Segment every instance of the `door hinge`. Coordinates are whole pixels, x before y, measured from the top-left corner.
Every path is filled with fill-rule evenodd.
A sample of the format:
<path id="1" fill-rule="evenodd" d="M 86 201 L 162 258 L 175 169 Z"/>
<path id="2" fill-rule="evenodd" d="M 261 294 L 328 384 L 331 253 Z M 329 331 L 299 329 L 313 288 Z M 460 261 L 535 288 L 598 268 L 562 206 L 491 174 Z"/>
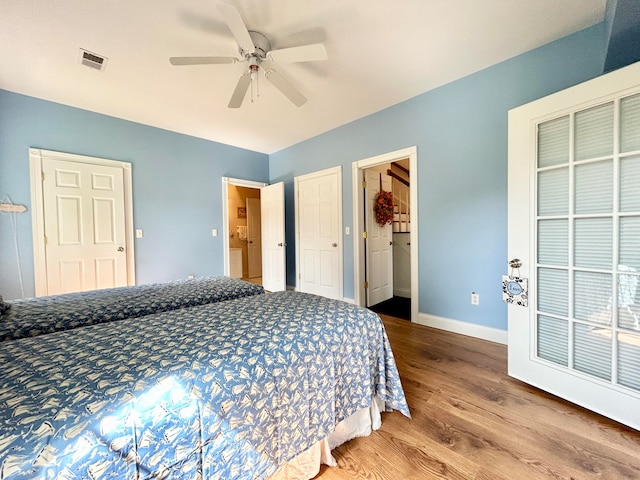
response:
<path id="1" fill-rule="evenodd" d="M 368 233 L 365 231 L 364 233 L 363 231 L 362 238 L 367 239 L 368 237 Z"/>
<path id="2" fill-rule="evenodd" d="M 367 183 L 366 180 L 363 180 L 362 184 L 362 188 L 366 188 L 367 187 Z"/>
<path id="3" fill-rule="evenodd" d="M 44 182 L 45 180 L 45 176 L 44 172 L 41 172 L 41 181 Z"/>
<path id="4" fill-rule="evenodd" d="M 44 239 L 44 245 L 46 246 L 48 242 L 47 237 L 45 234 Z"/>
<path id="5" fill-rule="evenodd" d="M 364 284 L 364 288 L 367 289 L 369 288 L 369 284 L 368 281 L 365 281 Z"/>

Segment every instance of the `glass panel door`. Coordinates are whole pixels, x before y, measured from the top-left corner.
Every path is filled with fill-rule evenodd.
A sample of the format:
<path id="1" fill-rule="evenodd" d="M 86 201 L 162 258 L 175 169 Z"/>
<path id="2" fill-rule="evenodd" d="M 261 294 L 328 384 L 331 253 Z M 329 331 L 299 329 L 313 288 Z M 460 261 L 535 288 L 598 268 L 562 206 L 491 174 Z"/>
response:
<path id="1" fill-rule="evenodd" d="M 508 176 L 508 249 L 505 264 L 508 273 L 510 259 L 520 259 L 519 276 L 528 279 L 528 305 L 508 303 L 508 373 L 515 378 L 640 430 L 640 62 L 508 111 L 509 113 Z"/>
<path id="2" fill-rule="evenodd" d="M 539 359 L 611 384 L 613 388 L 640 390 L 640 155 L 640 94 L 617 99 L 539 123 L 537 137 L 535 251 L 537 297 L 535 330 L 536 352 Z"/>

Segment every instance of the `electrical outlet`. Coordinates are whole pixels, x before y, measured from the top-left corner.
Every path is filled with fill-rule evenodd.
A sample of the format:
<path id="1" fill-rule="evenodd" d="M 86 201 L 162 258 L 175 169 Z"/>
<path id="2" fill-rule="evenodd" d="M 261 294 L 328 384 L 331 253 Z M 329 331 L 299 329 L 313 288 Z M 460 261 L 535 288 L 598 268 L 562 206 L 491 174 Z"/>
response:
<path id="1" fill-rule="evenodd" d="M 480 299 L 479 294 L 475 293 L 477 292 L 472 292 L 471 295 L 471 304 L 474 305 L 479 305 Z"/>

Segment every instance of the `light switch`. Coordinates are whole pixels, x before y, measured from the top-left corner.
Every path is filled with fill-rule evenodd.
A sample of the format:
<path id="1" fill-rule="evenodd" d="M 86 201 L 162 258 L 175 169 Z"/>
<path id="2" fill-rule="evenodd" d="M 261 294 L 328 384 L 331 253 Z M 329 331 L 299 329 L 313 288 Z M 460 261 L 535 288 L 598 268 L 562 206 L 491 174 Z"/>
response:
<path id="1" fill-rule="evenodd" d="M 215 229 L 212 229 L 211 233 L 213 237 L 217 237 L 218 235 L 218 230 L 214 228 Z"/>
<path id="2" fill-rule="evenodd" d="M 347 226 L 345 228 L 345 235 L 350 235 L 350 228 L 351 227 Z"/>
<path id="3" fill-rule="evenodd" d="M 136 236 L 136 238 L 143 238 L 143 229 L 137 229 L 135 230 Z"/>

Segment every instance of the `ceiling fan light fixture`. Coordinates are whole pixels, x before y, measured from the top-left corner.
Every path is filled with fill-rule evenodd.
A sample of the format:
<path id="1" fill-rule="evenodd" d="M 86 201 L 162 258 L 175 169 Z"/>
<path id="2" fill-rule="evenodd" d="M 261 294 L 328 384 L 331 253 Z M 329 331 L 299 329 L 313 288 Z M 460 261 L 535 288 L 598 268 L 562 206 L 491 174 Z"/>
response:
<path id="1" fill-rule="evenodd" d="M 218 7 L 223 19 L 229 28 L 237 43 L 241 59 L 236 59 L 232 57 L 170 57 L 169 61 L 173 66 L 234 63 L 245 61 L 249 62 L 249 68 L 240 76 L 228 105 L 229 108 L 239 108 L 242 103 L 248 89 L 251 88 L 251 102 L 254 98 L 254 91 L 259 97 L 259 72 L 262 61 L 279 62 L 286 62 L 290 63 L 323 60 L 327 59 L 326 49 L 323 44 L 313 44 L 281 49 L 271 50 L 271 43 L 262 33 L 247 29 L 238 10 L 233 6 L 221 4 Z M 265 78 L 278 90 L 294 104 L 299 107 L 304 104 L 307 100 L 298 89 L 283 76 L 272 68 L 264 70 Z"/>

